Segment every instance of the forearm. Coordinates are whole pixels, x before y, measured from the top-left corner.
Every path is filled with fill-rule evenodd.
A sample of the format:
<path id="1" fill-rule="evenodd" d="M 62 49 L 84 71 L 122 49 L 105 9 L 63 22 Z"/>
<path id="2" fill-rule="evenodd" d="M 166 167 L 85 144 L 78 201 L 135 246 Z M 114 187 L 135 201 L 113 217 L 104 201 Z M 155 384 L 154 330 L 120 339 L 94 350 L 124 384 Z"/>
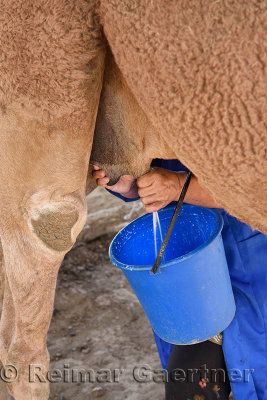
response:
<path id="1" fill-rule="evenodd" d="M 190 184 L 184 200 L 187 203 L 196 205 L 204 207 L 215 208 L 221 208 L 221 207 L 206 190 L 199 185 L 197 178 L 194 176 L 192 176 Z M 185 182 L 185 181 L 187 174 L 183 172 L 179 172 L 181 173 L 176 173 L 177 175 L 178 180 L 179 184 L 179 189 L 176 200 L 178 200 L 180 193 Z"/>

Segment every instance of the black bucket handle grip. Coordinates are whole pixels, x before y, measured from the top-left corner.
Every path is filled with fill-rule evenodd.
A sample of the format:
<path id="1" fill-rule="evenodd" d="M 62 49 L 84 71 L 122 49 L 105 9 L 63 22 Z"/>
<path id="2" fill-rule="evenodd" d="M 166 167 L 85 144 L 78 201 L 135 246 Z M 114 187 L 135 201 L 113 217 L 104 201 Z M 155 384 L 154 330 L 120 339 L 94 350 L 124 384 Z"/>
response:
<path id="1" fill-rule="evenodd" d="M 162 242 L 161 246 L 154 264 L 152 269 L 151 270 L 152 274 L 156 274 L 157 271 L 163 256 L 170 237 L 176 221 L 180 211 L 187 191 L 193 174 L 190 170 L 189 173 L 188 173 L 182 190 L 172 217 L 168 228 L 164 238 Z"/>

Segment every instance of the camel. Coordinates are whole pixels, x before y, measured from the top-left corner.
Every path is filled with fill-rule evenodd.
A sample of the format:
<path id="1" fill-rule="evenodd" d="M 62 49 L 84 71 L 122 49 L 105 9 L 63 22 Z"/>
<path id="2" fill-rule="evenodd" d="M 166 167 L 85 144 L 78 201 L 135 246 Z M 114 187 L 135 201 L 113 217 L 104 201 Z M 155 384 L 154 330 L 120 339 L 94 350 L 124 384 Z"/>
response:
<path id="1" fill-rule="evenodd" d="M 113 182 L 124 174 L 141 175 L 149 169 L 151 158 L 178 158 L 196 175 L 200 182 L 228 212 L 263 232 L 267 232 L 267 210 L 264 192 L 266 185 L 264 70 L 266 63 L 264 47 L 265 25 L 264 4 L 260 1 L 233 2 L 154 0 L 141 1 L 97 0 L 54 1 L 44 0 L 14 2 L 7 0 L 0 5 L 1 70 L 0 85 L 0 228 L 3 304 L 0 325 L 0 359 L 4 367 L 13 365 L 17 376 L 6 385 L 15 400 L 48 400 L 49 382 L 29 382 L 28 365 L 41 365 L 44 370 L 49 369 L 49 357 L 46 346 L 46 337 L 52 313 L 57 273 L 64 256 L 74 243 L 85 222 L 86 212 L 86 182 L 90 182 L 88 168 L 93 139 L 94 143 L 91 161 L 106 169 Z"/>

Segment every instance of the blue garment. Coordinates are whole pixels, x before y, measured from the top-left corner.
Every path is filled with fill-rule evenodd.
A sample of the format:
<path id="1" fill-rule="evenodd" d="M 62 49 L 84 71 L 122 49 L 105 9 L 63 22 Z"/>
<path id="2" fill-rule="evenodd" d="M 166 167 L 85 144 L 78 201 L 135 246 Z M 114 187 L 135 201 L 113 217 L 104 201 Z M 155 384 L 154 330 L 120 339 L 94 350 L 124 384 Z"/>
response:
<path id="1" fill-rule="evenodd" d="M 223 333 L 223 350 L 233 394 L 235 400 L 267 400 L 267 236 L 257 231 L 253 231 L 250 227 L 228 214 L 223 210 L 219 209 L 224 221 L 222 234 L 236 305 L 236 313 L 233 320 Z M 167 362 L 173 346 L 161 339 L 154 333 L 156 342 L 163 368 L 166 368 Z M 154 160 L 153 165 L 175 171 L 187 170 L 178 160 Z"/>

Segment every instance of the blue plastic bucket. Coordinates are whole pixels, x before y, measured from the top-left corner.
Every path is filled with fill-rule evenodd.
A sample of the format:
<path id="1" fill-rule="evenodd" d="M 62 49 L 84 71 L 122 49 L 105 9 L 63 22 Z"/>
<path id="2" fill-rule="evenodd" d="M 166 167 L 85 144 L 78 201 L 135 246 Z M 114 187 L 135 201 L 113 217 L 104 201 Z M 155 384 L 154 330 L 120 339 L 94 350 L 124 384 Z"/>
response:
<path id="1" fill-rule="evenodd" d="M 139 300 L 154 330 L 161 338 L 170 343 L 179 344 L 191 344 L 204 341 L 223 331 L 230 323 L 235 313 L 235 304 L 221 234 L 223 223 L 220 213 L 213 209 L 184 204 L 180 212 L 166 249 L 163 260 L 158 271 L 155 275 L 150 272 L 155 260 L 155 252 L 152 214 L 147 214 L 137 219 L 128 225 L 118 233 L 111 243 L 109 252 L 112 263 L 122 270 Z M 164 238 L 174 210 L 173 205 L 159 211 L 159 217 Z"/>

